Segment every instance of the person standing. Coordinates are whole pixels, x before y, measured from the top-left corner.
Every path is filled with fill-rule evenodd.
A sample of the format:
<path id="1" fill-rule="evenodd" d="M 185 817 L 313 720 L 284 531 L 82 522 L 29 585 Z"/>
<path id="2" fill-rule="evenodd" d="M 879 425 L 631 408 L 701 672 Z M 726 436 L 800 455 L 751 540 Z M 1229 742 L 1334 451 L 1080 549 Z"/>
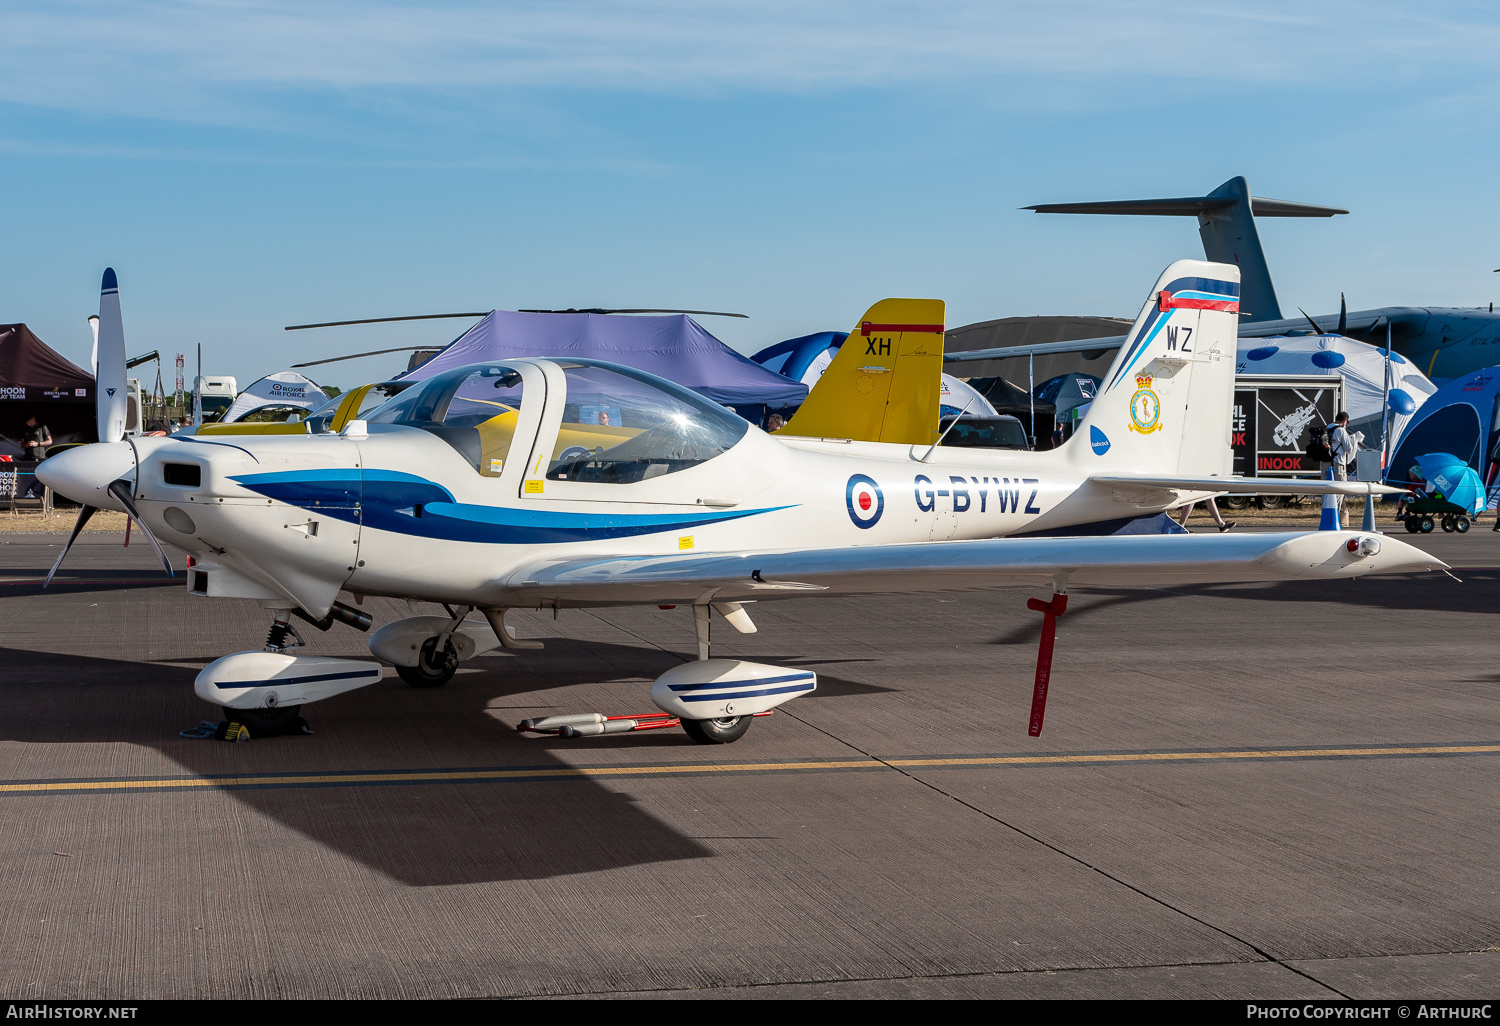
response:
<path id="1" fill-rule="evenodd" d="M 46 459 L 48 449 L 53 443 L 53 439 L 47 426 L 39 424 L 37 417 L 31 414 L 26 421 L 26 429 L 22 436 L 27 458 L 39 461 Z M 44 486 L 33 474 L 32 481 L 24 494 L 29 497 L 43 495 Z"/>
<path id="2" fill-rule="evenodd" d="M 1335 418 L 1334 423 L 1328 426 L 1329 447 L 1333 455 L 1332 470 L 1332 481 L 1347 481 L 1349 466 L 1356 458 L 1358 443 L 1348 430 L 1349 414 L 1344 411 L 1339 411 Z M 1343 496 L 1338 494 L 1335 498 L 1335 506 L 1338 511 L 1339 523 L 1343 523 L 1342 512 Z"/>

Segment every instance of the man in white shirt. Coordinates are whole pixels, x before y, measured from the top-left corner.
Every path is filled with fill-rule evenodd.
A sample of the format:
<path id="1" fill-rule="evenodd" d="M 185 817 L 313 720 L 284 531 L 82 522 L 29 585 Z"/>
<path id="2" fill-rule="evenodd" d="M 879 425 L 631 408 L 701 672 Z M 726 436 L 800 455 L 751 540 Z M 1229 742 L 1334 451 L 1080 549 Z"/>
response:
<path id="1" fill-rule="evenodd" d="M 1332 478 L 1336 481 L 1348 481 L 1348 467 L 1355 461 L 1359 441 L 1347 430 L 1349 415 L 1344 411 L 1340 411 L 1336 416 L 1333 424 L 1328 427 L 1329 443 L 1334 459 L 1332 465 Z M 1335 500 L 1342 524 L 1342 510 L 1343 496 L 1338 496 Z"/>

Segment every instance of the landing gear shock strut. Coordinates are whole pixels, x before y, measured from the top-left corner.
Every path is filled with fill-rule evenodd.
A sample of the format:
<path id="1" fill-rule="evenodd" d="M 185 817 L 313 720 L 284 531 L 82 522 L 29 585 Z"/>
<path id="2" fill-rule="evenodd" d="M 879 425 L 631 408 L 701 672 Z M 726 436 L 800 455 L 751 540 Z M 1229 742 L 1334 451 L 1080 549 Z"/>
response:
<path id="1" fill-rule="evenodd" d="M 1042 733 L 1055 639 L 1057 618 L 1066 611 L 1068 595 L 1054 593 L 1051 600 L 1028 599 L 1028 609 L 1044 613 L 1044 621 L 1039 647 L 1028 733 L 1030 737 L 1038 737 Z"/>
<path id="2" fill-rule="evenodd" d="M 280 652 L 288 648 L 302 647 L 305 643 L 300 634 L 289 621 L 290 613 L 280 610 L 276 615 L 273 623 L 269 629 L 264 650 L 268 652 Z"/>

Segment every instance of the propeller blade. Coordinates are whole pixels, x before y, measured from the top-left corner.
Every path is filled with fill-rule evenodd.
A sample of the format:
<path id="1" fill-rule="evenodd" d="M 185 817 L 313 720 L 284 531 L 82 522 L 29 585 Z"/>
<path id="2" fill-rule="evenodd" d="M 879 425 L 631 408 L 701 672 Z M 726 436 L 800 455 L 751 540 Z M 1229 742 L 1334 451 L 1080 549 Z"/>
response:
<path id="1" fill-rule="evenodd" d="M 684 314 L 704 316 L 718 316 L 748 319 L 748 315 L 737 313 L 695 310 L 671 309 L 578 308 L 580 309 L 533 309 L 519 310 L 516 312 L 550 313 L 621 314 Z"/>
<path id="2" fill-rule="evenodd" d="M 1345 296 L 1341 291 L 1341 299 L 1340 314 L 1336 333 L 1341 336 L 1345 336 L 1347 329 L 1347 308 Z"/>
<path id="3" fill-rule="evenodd" d="M 1369 328 L 1360 336 L 1360 341 L 1364 342 L 1368 342 L 1369 338 L 1380 325 L 1385 315 L 1379 315 Z"/>
<path id="4" fill-rule="evenodd" d="M 291 365 L 293 369 L 301 368 L 377 355 L 381 355 L 400 352 L 439 348 L 429 345 L 422 346 L 409 346 L 337 357 Z"/>
<path id="5" fill-rule="evenodd" d="M 376 318 L 302 324 L 283 327 L 287 331 L 339 326 L 437 319 L 484 317 L 491 311 L 475 312 L 435 314 Z"/>
<path id="6" fill-rule="evenodd" d="M 116 272 L 111 268 L 106 268 L 102 280 L 99 316 L 99 334 L 97 350 L 96 392 L 97 428 L 100 442 L 120 441 L 124 436 L 127 407 L 125 371 L 126 355 Z"/>
<path id="7" fill-rule="evenodd" d="M 141 518 L 130 496 L 130 481 L 120 478 L 109 485 L 107 491 L 125 506 L 127 514 L 147 537 L 161 560 L 164 568 L 170 578 L 175 576 L 168 558 L 151 531 Z"/>
<path id="8" fill-rule="evenodd" d="M 1325 334 L 1324 330 L 1320 328 L 1318 324 L 1304 311 L 1299 306 L 1298 309 L 1314 330 L 1315 334 L 1321 335 Z"/>
<path id="9" fill-rule="evenodd" d="M 71 535 L 48 574 L 43 585 L 43 591 L 48 586 L 77 538 L 88 521 L 96 511 L 95 507 L 83 504 Z"/>

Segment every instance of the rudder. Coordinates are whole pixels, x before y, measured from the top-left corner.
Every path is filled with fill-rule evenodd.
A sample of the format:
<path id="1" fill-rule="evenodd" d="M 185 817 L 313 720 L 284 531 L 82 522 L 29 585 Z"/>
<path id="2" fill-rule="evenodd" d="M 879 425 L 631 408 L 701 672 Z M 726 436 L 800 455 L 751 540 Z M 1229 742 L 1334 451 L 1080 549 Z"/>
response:
<path id="1" fill-rule="evenodd" d="M 1231 475 L 1230 425 L 1238 329 L 1239 271 L 1234 265 L 1183 259 L 1170 265 L 1158 280 L 1069 445 L 1071 459 L 1094 472 L 1109 469 L 1194 476 Z"/>

